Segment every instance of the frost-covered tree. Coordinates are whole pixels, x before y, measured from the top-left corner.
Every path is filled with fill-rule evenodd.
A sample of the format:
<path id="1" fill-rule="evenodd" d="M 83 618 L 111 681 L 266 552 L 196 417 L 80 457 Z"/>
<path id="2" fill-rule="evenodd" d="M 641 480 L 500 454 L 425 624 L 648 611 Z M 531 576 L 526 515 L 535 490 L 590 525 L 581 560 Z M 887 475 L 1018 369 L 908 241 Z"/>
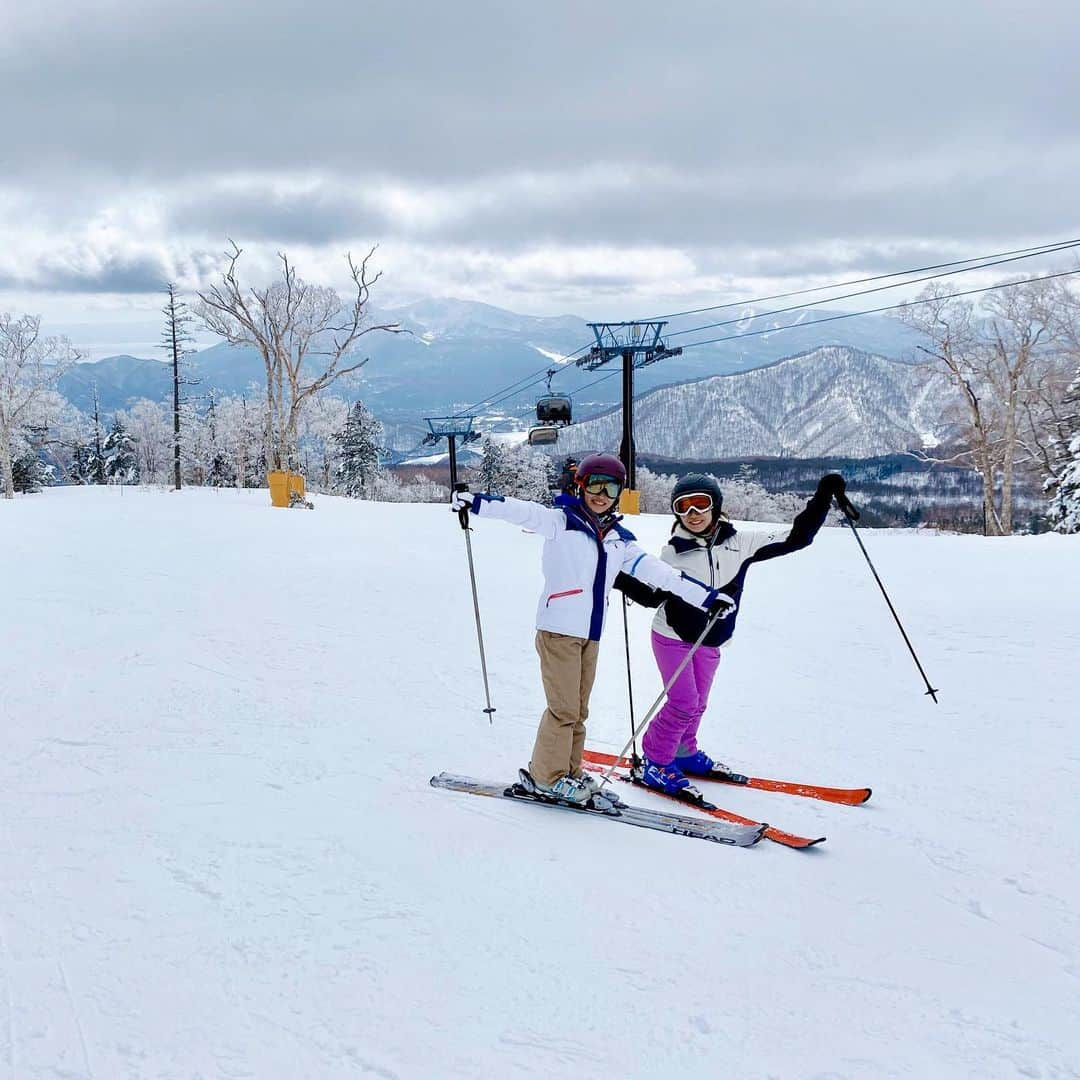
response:
<path id="1" fill-rule="evenodd" d="M 166 406 L 162 403 L 143 398 L 134 402 L 130 408 L 121 414 L 123 425 L 133 444 L 139 479 L 144 483 L 161 483 L 167 480 L 170 461 L 174 450 L 173 442 L 174 436 Z"/>
<path id="2" fill-rule="evenodd" d="M 212 487 L 227 487 L 236 485 L 236 476 L 222 435 L 218 412 L 217 395 L 211 390 L 205 420 L 205 440 L 206 454 L 209 462 L 205 483 Z"/>
<path id="3" fill-rule="evenodd" d="M 192 381 L 183 375 L 184 359 L 190 352 L 194 340 L 190 332 L 191 316 L 184 302 L 179 298 L 176 285 L 171 282 L 166 285 L 167 300 L 162 310 L 165 320 L 160 348 L 165 351 L 171 366 L 173 390 L 172 413 L 173 432 L 172 437 L 173 483 L 176 490 L 180 490 L 182 482 L 182 441 L 181 437 L 182 421 L 185 415 L 180 387 Z"/>
<path id="4" fill-rule="evenodd" d="M 244 395 L 232 395 L 218 400 L 216 407 L 218 438 L 230 460 L 230 472 L 237 487 L 255 488 L 264 486 L 268 465 L 266 445 L 267 419 L 264 405 L 257 397 L 249 398 Z"/>
<path id="5" fill-rule="evenodd" d="M 42 458 L 39 452 L 29 450 L 13 461 L 13 476 L 15 491 L 21 493 L 36 493 L 52 483 L 52 473 L 50 468 Z"/>
<path id="6" fill-rule="evenodd" d="M 899 318 L 927 337 L 930 347 L 920 347 L 953 387 L 962 436 L 959 445 L 937 460 L 969 464 L 981 475 L 986 533 L 993 535 L 1010 535 L 1014 522 L 1014 483 L 1021 468 L 1046 469 L 1045 455 L 1039 449 L 1047 443 L 1046 428 L 1055 419 L 1054 399 L 1065 382 L 1056 377 L 1062 351 L 1075 342 L 1080 321 L 1080 310 L 1074 293 L 1058 279 L 1036 278 L 1017 282 L 985 297 L 980 306 L 951 296 L 943 286 L 928 286 L 915 304 L 900 309 Z"/>
<path id="7" fill-rule="evenodd" d="M 32 412 L 38 405 L 43 395 L 52 390 L 61 376 L 77 361 L 78 355 L 66 338 L 40 336 L 40 317 L 28 315 L 18 316 L 0 312 L 0 488 L 5 499 L 13 498 L 15 491 L 13 469 L 16 436 L 22 426 L 32 421 Z"/>
<path id="8" fill-rule="evenodd" d="M 1064 533 L 1080 533 L 1080 368 L 1064 395 L 1061 422 L 1061 434 L 1057 442 L 1057 451 L 1054 472 L 1048 484 L 1051 494 L 1049 517 L 1055 529 Z"/>
<path id="9" fill-rule="evenodd" d="M 105 484 L 107 481 L 104 426 L 102 420 L 96 381 L 93 386 L 93 410 L 90 417 L 91 427 L 89 439 L 89 450 L 87 466 L 88 484 Z"/>
<path id="10" fill-rule="evenodd" d="M 136 484 L 139 480 L 139 465 L 135 443 L 118 413 L 114 418 L 113 424 L 104 442 L 105 470 L 108 481 L 126 484 Z"/>
<path id="11" fill-rule="evenodd" d="M 301 279 L 285 254 L 280 254 L 281 279 L 261 290 L 242 287 L 236 273 L 242 250 L 233 243 L 221 281 L 201 293 L 195 311 L 206 327 L 233 345 L 254 347 L 263 358 L 266 378 L 266 406 L 269 419 L 269 458 L 274 470 L 289 467 L 296 461 L 299 422 L 306 403 L 341 377 L 361 368 L 367 361 L 356 356 L 361 338 L 376 331 L 402 333 L 398 324 L 370 324 L 367 309 L 371 289 L 381 274 L 370 275 L 369 263 L 376 249 L 372 248 L 358 266 L 347 256 L 354 294 L 347 302 L 332 288 L 314 285 Z"/>
<path id="12" fill-rule="evenodd" d="M 486 436 L 482 444 L 482 457 L 478 472 L 479 485 L 485 492 L 505 495 L 545 503 L 551 502 L 551 486 L 555 473 L 554 465 L 548 456 L 524 444 L 514 445 L 506 441 Z"/>
<path id="13" fill-rule="evenodd" d="M 323 394 L 311 400 L 303 414 L 299 430 L 299 445 L 302 470 L 310 483 L 327 492 L 335 489 L 341 458 L 341 445 L 337 437 L 343 430 L 350 415 L 350 404 L 343 399 L 333 395 Z"/>
<path id="14" fill-rule="evenodd" d="M 351 407 L 344 428 L 334 436 L 340 448 L 340 461 L 337 471 L 337 488 L 348 496 L 369 499 L 373 497 L 377 479 L 381 471 L 383 429 L 381 424 L 360 400 Z"/>

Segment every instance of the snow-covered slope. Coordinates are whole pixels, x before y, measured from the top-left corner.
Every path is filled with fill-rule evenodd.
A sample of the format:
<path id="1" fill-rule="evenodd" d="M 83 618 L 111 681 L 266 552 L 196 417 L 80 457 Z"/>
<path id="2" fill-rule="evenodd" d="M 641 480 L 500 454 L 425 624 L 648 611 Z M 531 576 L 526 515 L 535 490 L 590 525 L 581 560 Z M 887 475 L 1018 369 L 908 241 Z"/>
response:
<path id="1" fill-rule="evenodd" d="M 4 642 L 1 652 L 0 1075 L 14 1077 L 470 1078 L 562 1076 L 728 1078 L 1062 1078 L 1080 1075 L 1079 758 L 1075 721 L 1079 539 L 1054 536 L 1002 540 L 869 531 L 864 537 L 942 699 L 929 702 L 852 537 L 829 528 L 808 551 L 752 571 L 736 643 L 725 655 L 702 744 L 731 763 L 763 775 L 875 787 L 871 803 L 854 809 L 754 791 L 722 790 L 720 802 L 788 829 L 829 835 L 823 847 L 800 854 L 769 844 L 739 851 L 428 788 L 429 775 L 443 769 L 505 779 L 527 759 L 541 705 L 532 628 L 540 539 L 494 522 L 477 522 L 473 537 L 496 720 L 484 716 L 462 532 L 445 508 L 318 499 L 315 512 L 272 511 L 261 492 L 66 489 L 0 504 Z M 593 745 L 617 749 L 628 729 L 621 617 L 603 644 L 590 728 Z M 657 692 L 645 611 L 631 611 L 634 696 L 640 712 Z M 640 518 L 632 526 L 654 551 L 668 531 L 665 518 Z"/>
<path id="2" fill-rule="evenodd" d="M 684 460 L 715 460 L 720 458 L 754 456 L 816 457 L 833 455 L 867 457 L 936 444 L 948 430 L 943 409 L 948 397 L 939 378 L 928 378 L 925 369 L 845 347 L 829 346 L 740 374 L 724 375 L 658 389 L 640 397 L 635 404 L 635 435 L 638 452 Z M 560 435 L 560 446 L 570 450 L 618 446 L 621 436 L 621 409 L 581 423 Z"/>

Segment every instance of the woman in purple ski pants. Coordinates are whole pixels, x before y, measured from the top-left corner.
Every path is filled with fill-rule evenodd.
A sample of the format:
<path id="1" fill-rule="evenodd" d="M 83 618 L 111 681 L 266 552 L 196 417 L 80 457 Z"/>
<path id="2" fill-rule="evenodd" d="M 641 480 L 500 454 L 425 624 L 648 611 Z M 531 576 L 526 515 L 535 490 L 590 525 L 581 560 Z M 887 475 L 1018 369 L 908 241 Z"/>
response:
<path id="1" fill-rule="evenodd" d="M 807 548 L 823 524 L 834 496 L 844 494 L 845 482 L 838 473 L 822 477 L 815 493 L 790 527 L 781 525 L 736 530 L 722 513 L 723 493 L 714 477 L 693 473 L 677 482 L 670 500 L 675 519 L 671 537 L 660 554 L 663 561 L 741 602 L 745 575 L 752 564 Z M 720 659 L 721 647 L 734 633 L 737 611 L 712 626 L 668 692 L 666 702 L 650 723 L 642 742 L 645 758 L 641 777 L 647 785 L 674 795 L 691 788 L 688 776 L 737 778 L 726 766 L 713 760 L 698 747 L 697 735 Z M 658 594 L 652 601 L 630 594 L 632 598 L 659 608 L 652 625 L 652 649 L 665 687 L 708 625 L 708 615 L 679 599 Z"/>

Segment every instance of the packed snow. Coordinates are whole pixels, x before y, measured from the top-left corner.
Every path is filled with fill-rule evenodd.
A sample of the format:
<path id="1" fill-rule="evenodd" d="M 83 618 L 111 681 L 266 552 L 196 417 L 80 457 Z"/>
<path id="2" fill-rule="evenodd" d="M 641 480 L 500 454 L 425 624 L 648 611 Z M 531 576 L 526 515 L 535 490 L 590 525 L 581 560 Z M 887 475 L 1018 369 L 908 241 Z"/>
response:
<path id="1" fill-rule="evenodd" d="M 732 787 L 712 794 L 725 807 L 828 842 L 804 853 L 764 842 L 745 851 L 428 787 L 439 770 L 508 781 L 527 760 L 543 699 L 532 641 L 541 539 L 496 522 L 478 522 L 472 535 L 495 719 L 487 722 L 462 531 L 446 508 L 317 498 L 315 511 L 272 510 L 265 491 L 58 489 L 0 505 L 3 596 L 0 912 L 0 1076 L 14 1078 L 677 1077 L 696 1078 L 1060 1078 L 1080 1076 L 1079 755 L 1076 720 L 1080 536 L 984 538 L 866 530 L 862 535 L 942 702 L 932 704 L 852 536 L 826 528 L 810 549 L 751 571 L 735 643 L 725 653 L 700 742 L 711 754 L 755 775 L 875 789 L 869 804 L 854 808 Z M 620 605 L 612 604 L 592 706 L 590 745 L 616 751 L 628 738 L 626 666 Z M 629 613 L 634 699 L 639 717 L 660 689 L 648 645 L 649 611 Z M 628 522 L 648 548 L 658 551 L 670 524 L 662 516 Z M 632 788 L 630 801 L 671 808 Z"/>

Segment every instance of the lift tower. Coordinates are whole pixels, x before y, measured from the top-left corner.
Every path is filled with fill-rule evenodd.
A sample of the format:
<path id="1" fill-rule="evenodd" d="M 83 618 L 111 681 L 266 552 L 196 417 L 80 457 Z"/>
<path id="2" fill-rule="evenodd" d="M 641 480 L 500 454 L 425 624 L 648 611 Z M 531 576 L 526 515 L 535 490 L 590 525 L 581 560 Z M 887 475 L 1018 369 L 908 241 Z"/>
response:
<path id="1" fill-rule="evenodd" d="M 667 357 L 682 354 L 682 348 L 669 349 L 662 341 L 660 335 L 667 322 L 658 320 L 611 323 L 589 323 L 597 342 L 586 354 L 576 361 L 576 365 L 592 371 L 618 357 L 622 357 L 622 409 L 623 429 L 619 455 L 627 470 L 627 483 L 619 508 L 625 513 L 637 513 L 639 509 L 639 497 L 636 487 L 635 448 L 633 434 L 633 373 L 635 369 L 649 365 Z"/>

